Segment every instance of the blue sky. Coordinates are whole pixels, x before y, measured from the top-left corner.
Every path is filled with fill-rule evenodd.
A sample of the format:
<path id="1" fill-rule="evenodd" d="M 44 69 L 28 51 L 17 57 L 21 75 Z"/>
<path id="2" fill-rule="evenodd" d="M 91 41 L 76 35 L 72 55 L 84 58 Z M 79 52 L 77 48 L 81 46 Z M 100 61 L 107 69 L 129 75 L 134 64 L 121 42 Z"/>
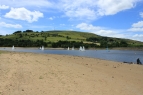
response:
<path id="1" fill-rule="evenodd" d="M 18 30 L 24 31 L 25 30 L 30 29 L 35 31 L 39 31 L 58 30 L 73 30 L 78 31 L 89 32 L 97 34 L 103 36 L 131 39 L 141 41 L 143 42 L 143 1 L 141 0 L 0 0 L 0 35 L 12 34 L 14 32 Z"/>

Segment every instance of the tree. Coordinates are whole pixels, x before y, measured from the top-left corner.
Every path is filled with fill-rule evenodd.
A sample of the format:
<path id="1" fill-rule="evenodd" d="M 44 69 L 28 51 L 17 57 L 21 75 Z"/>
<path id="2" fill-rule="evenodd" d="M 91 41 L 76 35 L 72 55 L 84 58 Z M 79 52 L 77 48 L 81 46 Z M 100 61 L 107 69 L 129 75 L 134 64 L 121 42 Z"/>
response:
<path id="1" fill-rule="evenodd" d="M 72 39 L 68 36 L 66 36 L 67 39 Z"/>
<path id="2" fill-rule="evenodd" d="M 107 47 L 107 41 L 101 41 L 100 44 L 101 47 Z"/>
<path id="3" fill-rule="evenodd" d="M 24 36 L 21 34 L 19 34 L 19 38 L 22 38 Z"/>
<path id="4" fill-rule="evenodd" d="M 46 42 L 47 38 L 45 35 L 45 38 L 44 36 Z"/>
<path id="5" fill-rule="evenodd" d="M 33 32 L 33 30 L 25 30 L 27 31 L 22 31 L 25 32 Z"/>
<path id="6" fill-rule="evenodd" d="M 121 39 L 120 46 L 123 47 L 127 47 L 128 45 L 128 43 L 126 41 L 122 40 Z"/>
<path id="7" fill-rule="evenodd" d="M 90 37 L 85 40 L 88 41 L 95 42 L 99 40 L 97 37 Z"/>
<path id="8" fill-rule="evenodd" d="M 21 33 L 22 33 L 22 31 L 17 31 L 12 34 Z"/>

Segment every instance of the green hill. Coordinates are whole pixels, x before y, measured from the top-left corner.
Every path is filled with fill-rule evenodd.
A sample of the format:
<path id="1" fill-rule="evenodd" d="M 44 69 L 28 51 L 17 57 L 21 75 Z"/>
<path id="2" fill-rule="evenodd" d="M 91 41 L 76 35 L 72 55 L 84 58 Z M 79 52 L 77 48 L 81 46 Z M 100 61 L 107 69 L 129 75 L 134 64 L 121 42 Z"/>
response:
<path id="1" fill-rule="evenodd" d="M 12 34 L 4 36 L 0 36 L 0 46 L 11 46 L 12 44 L 16 44 L 18 46 L 36 46 L 43 45 L 43 44 L 48 47 L 53 47 L 53 44 L 59 44 L 55 47 L 62 47 L 59 43 L 64 44 L 66 45 L 64 47 L 69 46 L 71 43 L 74 47 L 75 46 L 74 43 L 78 43 L 79 45 L 83 45 L 83 44 L 90 47 L 124 47 L 141 47 L 143 46 L 143 42 L 141 42 L 133 40 L 117 38 L 107 37 L 100 36 L 92 33 L 83 32 L 73 31 L 62 31 L 58 30 L 48 31 L 35 32 L 31 30 L 28 30 L 24 31 L 17 31 Z M 32 45 L 29 45 L 30 44 Z"/>
<path id="2" fill-rule="evenodd" d="M 12 40 L 16 39 L 14 40 L 19 39 L 19 40 L 22 39 L 26 40 L 28 39 L 34 41 L 39 40 L 43 40 L 45 42 L 51 41 L 52 42 L 56 42 L 60 40 L 63 41 L 67 40 L 70 41 L 86 41 L 86 38 L 93 37 L 98 37 L 97 35 L 90 33 L 81 32 L 73 31 L 58 31 L 54 30 L 56 31 L 50 31 L 34 32 L 28 32 L 24 31 L 26 32 L 21 32 L 17 31 L 14 33 L 9 35 L 3 36 L 0 37 L 1 38 L 14 39 Z"/>

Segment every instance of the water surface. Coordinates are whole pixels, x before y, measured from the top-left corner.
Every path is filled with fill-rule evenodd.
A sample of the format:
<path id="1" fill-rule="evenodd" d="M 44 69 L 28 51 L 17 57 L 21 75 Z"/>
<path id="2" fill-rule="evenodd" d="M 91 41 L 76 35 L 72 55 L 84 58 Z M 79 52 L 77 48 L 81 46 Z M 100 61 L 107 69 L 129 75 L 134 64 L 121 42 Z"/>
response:
<path id="1" fill-rule="evenodd" d="M 87 57 L 98 58 L 102 59 L 115 61 L 122 62 L 131 62 L 136 63 L 137 58 L 140 58 L 140 60 L 143 64 L 143 51 L 131 50 L 108 50 L 110 51 L 106 50 L 87 50 L 83 51 L 75 50 L 43 50 L 35 49 L 31 49 L 17 48 L 13 50 L 10 48 L 0 48 L 0 50 L 16 51 L 17 52 L 30 52 L 37 53 L 52 54 L 57 54 L 66 55 L 81 56 Z"/>

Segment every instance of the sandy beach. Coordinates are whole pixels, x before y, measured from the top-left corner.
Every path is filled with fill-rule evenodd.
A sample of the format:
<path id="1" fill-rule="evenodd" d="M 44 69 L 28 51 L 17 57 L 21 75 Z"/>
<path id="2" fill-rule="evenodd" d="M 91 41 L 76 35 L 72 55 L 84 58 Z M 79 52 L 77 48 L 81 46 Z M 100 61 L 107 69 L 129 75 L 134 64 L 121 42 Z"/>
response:
<path id="1" fill-rule="evenodd" d="M 28 53 L 10 52 L 2 52 L 4 53 L 0 53 L 0 95 L 143 95 L 143 65 L 131 64 L 127 64 L 119 62 L 116 62 L 98 59 L 94 58 L 90 58 L 74 56 L 63 55 L 45 54 Z"/>

